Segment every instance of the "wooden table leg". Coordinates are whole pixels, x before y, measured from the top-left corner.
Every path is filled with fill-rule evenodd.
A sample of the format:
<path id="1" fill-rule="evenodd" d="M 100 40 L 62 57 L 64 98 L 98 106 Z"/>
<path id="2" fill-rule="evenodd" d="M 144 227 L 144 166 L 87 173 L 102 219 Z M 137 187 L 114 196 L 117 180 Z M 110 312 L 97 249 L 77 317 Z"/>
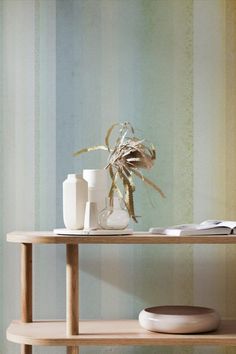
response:
<path id="1" fill-rule="evenodd" d="M 26 323 L 28 322 L 32 322 L 32 244 L 21 244 L 21 321 Z M 32 346 L 28 345 L 21 345 L 21 354 L 32 354 Z"/>
<path id="2" fill-rule="evenodd" d="M 79 347 L 74 347 L 76 346 L 72 347 L 68 347 L 67 350 L 67 354 L 78 354 L 79 352 Z"/>
<path id="3" fill-rule="evenodd" d="M 32 354 L 32 346 L 28 345 L 21 345 L 21 354 Z"/>
<path id="4" fill-rule="evenodd" d="M 78 319 L 79 321 L 79 310 L 78 287 L 78 274 L 79 276 L 78 267 L 79 258 L 78 251 L 78 245 L 71 245 L 67 244 L 67 253 L 66 276 L 66 290 L 67 288 L 66 295 L 66 323 L 67 335 L 77 335 L 79 332 Z M 67 354 L 78 354 L 80 349 L 76 346 L 72 346 L 67 348 Z"/>

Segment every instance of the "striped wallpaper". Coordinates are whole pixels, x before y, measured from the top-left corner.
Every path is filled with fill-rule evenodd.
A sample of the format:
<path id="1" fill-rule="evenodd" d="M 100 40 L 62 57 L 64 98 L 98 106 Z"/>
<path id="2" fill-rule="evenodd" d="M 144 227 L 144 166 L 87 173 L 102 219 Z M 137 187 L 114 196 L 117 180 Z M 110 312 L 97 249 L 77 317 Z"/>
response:
<path id="1" fill-rule="evenodd" d="M 5 233 L 14 229 L 31 230 L 43 230 L 62 226 L 62 201 L 61 185 L 67 174 L 86 168 L 99 168 L 105 166 L 106 154 L 98 152 L 75 159 L 71 154 L 82 147 L 101 142 L 107 129 L 113 122 L 128 120 L 137 128 L 137 132 L 152 141 L 158 147 L 158 159 L 150 177 L 159 183 L 167 197 L 163 199 L 139 183 L 135 198 L 137 213 L 141 218 L 135 230 L 143 230 L 155 225 L 166 225 L 215 218 L 236 219 L 236 138 L 236 0 L 0 0 L 0 210 L 1 214 L 0 227 L 0 354 L 19 354 L 19 346 L 5 341 L 5 330 L 11 319 L 19 317 L 19 248 L 5 242 Z M 82 318 L 137 318 L 139 311 L 145 306 L 159 304 L 191 304 L 215 307 L 223 316 L 236 317 L 236 246 L 140 246 L 81 246 L 81 282 L 80 312 Z M 65 318 L 65 250 L 63 246 L 37 246 L 35 250 L 34 317 L 39 318 Z M 115 347 L 81 348 L 81 353 L 200 354 L 234 354 L 236 349 L 219 347 Z M 35 348 L 34 353 L 65 354 L 65 348 Z"/>

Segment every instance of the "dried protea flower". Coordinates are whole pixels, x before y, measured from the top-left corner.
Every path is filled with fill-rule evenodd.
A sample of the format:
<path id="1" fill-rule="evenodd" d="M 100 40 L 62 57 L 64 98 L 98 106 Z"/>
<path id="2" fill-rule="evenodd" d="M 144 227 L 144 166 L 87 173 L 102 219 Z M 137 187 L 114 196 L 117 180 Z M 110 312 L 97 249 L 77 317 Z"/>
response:
<path id="1" fill-rule="evenodd" d="M 143 140 L 138 140 L 135 138 L 128 138 L 125 142 L 117 144 L 118 145 L 114 146 L 108 160 L 111 165 L 118 168 L 122 167 L 131 168 L 145 168 L 149 169 L 153 167 L 154 161 L 156 157 L 155 150 L 154 148 L 151 149 L 144 145 Z"/>
<path id="2" fill-rule="evenodd" d="M 149 169 L 153 167 L 156 156 L 156 151 L 153 145 L 146 145 L 144 140 L 135 137 L 132 125 L 128 122 L 113 124 L 108 130 L 105 139 L 105 145 L 101 145 L 83 149 L 75 153 L 75 157 L 84 152 L 99 150 L 106 150 L 109 152 L 108 163 L 106 167 L 109 171 L 111 179 L 111 185 L 109 193 L 109 197 L 112 199 L 115 192 L 123 199 L 130 216 L 136 223 L 137 221 L 134 210 L 133 194 L 135 190 L 135 185 L 133 181 L 133 175 L 134 175 L 142 179 L 142 181 L 152 187 L 164 197 L 163 193 L 157 185 L 142 174 L 138 169 Z M 110 138 L 113 131 L 117 127 L 119 127 L 119 132 L 114 145 L 110 147 Z M 123 193 L 118 186 L 118 180 L 121 180 L 123 187 Z M 131 133 L 131 136 L 127 135 Z"/>

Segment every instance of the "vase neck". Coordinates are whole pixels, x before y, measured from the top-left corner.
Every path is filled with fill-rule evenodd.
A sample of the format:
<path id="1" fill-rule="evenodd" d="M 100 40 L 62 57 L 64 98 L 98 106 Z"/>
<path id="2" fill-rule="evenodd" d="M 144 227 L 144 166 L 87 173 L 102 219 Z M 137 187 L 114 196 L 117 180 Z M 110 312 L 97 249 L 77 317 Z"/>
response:
<path id="1" fill-rule="evenodd" d="M 121 205 L 120 200 L 118 197 L 113 197 L 111 201 L 111 198 L 107 197 L 106 200 L 106 207 L 108 208 L 117 209 L 121 209 Z"/>

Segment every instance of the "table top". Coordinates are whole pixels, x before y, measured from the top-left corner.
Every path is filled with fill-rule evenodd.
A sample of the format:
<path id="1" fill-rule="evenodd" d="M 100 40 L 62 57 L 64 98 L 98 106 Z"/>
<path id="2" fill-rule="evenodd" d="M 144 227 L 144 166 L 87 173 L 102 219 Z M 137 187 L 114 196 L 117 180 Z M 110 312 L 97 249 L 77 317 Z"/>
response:
<path id="1" fill-rule="evenodd" d="M 236 235 L 208 235 L 186 236 L 176 236 L 156 235 L 145 232 L 136 232 L 131 235 L 95 235 L 97 236 L 87 235 L 74 236 L 68 235 L 58 235 L 51 231 L 15 231 L 7 234 L 7 242 L 19 243 L 42 244 L 236 244 Z"/>
<path id="2" fill-rule="evenodd" d="M 157 333 L 145 330 L 139 324 L 138 320 L 111 320 L 107 321 L 95 320 L 79 321 L 80 334 L 71 336 L 66 335 L 66 323 L 62 321 L 37 321 L 29 323 L 23 323 L 20 321 L 13 321 L 7 330 L 7 336 L 8 340 L 20 344 L 53 346 L 100 345 L 166 345 L 170 346 L 175 345 L 236 345 L 236 320 L 223 320 L 218 330 L 213 332 L 193 334 L 177 334 Z"/>

